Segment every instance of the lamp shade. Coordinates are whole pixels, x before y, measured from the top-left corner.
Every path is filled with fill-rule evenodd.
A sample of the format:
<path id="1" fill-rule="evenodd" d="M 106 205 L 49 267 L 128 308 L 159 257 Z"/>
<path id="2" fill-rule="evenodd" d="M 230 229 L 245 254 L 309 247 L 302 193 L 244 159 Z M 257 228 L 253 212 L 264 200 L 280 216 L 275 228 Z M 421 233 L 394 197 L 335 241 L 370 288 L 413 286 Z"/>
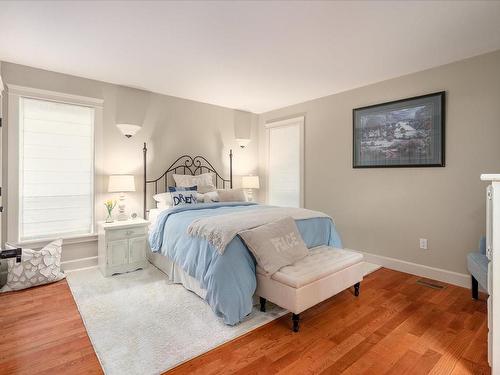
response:
<path id="1" fill-rule="evenodd" d="M 135 186 L 135 181 L 133 175 L 110 175 L 109 178 L 108 188 L 108 192 L 132 192 L 136 191 Z"/>
<path id="2" fill-rule="evenodd" d="M 133 124 L 121 123 L 116 125 L 118 128 L 122 133 L 124 135 L 128 138 L 129 138 L 136 134 L 141 128 L 141 126 Z"/>
<path id="3" fill-rule="evenodd" d="M 242 179 L 242 188 L 247 189 L 258 189 L 260 188 L 259 177 L 257 176 L 243 176 Z"/>

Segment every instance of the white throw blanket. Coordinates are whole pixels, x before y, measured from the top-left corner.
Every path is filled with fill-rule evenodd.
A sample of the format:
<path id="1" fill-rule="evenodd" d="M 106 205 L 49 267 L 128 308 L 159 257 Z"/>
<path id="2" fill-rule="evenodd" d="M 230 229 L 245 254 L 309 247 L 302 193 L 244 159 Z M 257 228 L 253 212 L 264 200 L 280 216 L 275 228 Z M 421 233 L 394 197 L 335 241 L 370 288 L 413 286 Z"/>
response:
<path id="1" fill-rule="evenodd" d="M 285 207 L 270 207 L 264 210 L 251 210 L 243 212 L 231 213 L 209 217 L 195 219 L 189 226 L 187 230 L 189 235 L 203 238 L 209 241 L 217 250 L 220 254 L 224 253 L 226 247 L 239 232 L 250 229 L 273 222 L 286 217 L 291 217 L 296 220 L 325 217 L 332 218 L 321 212 L 301 208 Z"/>

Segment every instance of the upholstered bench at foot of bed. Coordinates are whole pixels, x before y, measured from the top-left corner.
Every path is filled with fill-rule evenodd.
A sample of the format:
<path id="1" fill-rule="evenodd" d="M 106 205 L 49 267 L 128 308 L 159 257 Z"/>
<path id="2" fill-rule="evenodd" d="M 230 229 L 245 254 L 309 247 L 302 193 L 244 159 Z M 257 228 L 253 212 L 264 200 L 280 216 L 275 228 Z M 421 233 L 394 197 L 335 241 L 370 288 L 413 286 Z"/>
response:
<path id="1" fill-rule="evenodd" d="M 257 289 L 256 293 L 260 298 L 261 310 L 265 312 L 265 301 L 269 301 L 292 312 L 293 330 L 297 333 L 299 326 L 299 314 L 313 306 L 352 286 L 355 288 L 354 293 L 359 296 L 359 287 L 363 277 L 363 255 L 357 252 L 325 246 L 320 246 L 309 250 L 310 254 L 305 258 L 297 262 L 293 265 L 284 267 L 270 277 L 265 276 L 261 268 L 257 266 Z"/>

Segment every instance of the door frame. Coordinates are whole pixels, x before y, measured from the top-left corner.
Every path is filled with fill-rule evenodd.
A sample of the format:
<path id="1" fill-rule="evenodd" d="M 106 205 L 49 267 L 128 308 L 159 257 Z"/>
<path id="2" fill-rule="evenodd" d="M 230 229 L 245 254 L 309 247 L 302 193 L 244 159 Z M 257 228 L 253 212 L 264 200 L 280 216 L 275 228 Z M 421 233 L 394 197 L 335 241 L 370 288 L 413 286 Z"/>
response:
<path id="1" fill-rule="evenodd" d="M 3 98 L 4 86 L 1 73 L 1 61 L 0 64 L 0 167 L 0 171 L 3 171 L 2 146 L 3 139 L 2 137 L 3 127 L 5 126 L 5 122 L 3 116 Z M 3 248 L 4 244 L 2 236 L 3 229 L 2 228 L 2 221 L 4 213 L 3 202 L 4 189 L 3 185 L 2 172 L 0 172 L 0 248 Z"/>
<path id="2" fill-rule="evenodd" d="M 491 341 L 490 347 L 491 351 L 490 355 L 492 371 L 493 375 L 500 375 L 500 175 L 497 180 L 492 181 L 493 190 L 492 219 L 493 226 L 492 229 L 492 235 L 491 268 L 491 293 L 490 297 L 491 301 L 490 305 L 491 311 Z"/>
<path id="3" fill-rule="evenodd" d="M 488 207 L 486 216 L 487 218 L 487 246 L 486 253 L 490 261 L 488 269 L 488 291 L 489 295 L 488 300 L 488 321 L 492 324 L 489 324 L 488 341 L 488 356 L 493 375 L 500 375 L 500 174 L 482 174 L 481 180 L 491 183 L 491 194 L 488 194 L 488 199 L 491 199 L 491 205 L 487 204 Z"/>

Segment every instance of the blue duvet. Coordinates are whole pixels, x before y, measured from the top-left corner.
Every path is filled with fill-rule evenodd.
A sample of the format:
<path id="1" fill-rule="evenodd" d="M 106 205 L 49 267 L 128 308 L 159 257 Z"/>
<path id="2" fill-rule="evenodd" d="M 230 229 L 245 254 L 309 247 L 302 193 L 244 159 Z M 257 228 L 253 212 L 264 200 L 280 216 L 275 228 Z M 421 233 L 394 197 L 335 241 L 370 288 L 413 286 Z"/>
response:
<path id="1" fill-rule="evenodd" d="M 235 237 L 227 246 L 223 255 L 219 254 L 216 249 L 205 240 L 197 237 L 192 237 L 187 234 L 187 228 L 193 220 L 197 218 L 218 215 L 246 210 L 266 210 L 273 207 L 246 202 L 236 203 L 207 203 L 177 206 L 160 214 L 149 238 L 151 249 L 169 257 L 188 274 L 199 282 L 201 287 L 207 291 L 206 300 L 217 316 L 221 317 L 226 324 L 235 325 L 245 318 L 252 310 L 252 298 L 256 288 L 255 261 L 253 256 L 239 237 Z M 331 219 L 323 217 L 296 221 L 299 230 L 308 248 L 323 245 L 342 247 L 341 240 Z"/>

